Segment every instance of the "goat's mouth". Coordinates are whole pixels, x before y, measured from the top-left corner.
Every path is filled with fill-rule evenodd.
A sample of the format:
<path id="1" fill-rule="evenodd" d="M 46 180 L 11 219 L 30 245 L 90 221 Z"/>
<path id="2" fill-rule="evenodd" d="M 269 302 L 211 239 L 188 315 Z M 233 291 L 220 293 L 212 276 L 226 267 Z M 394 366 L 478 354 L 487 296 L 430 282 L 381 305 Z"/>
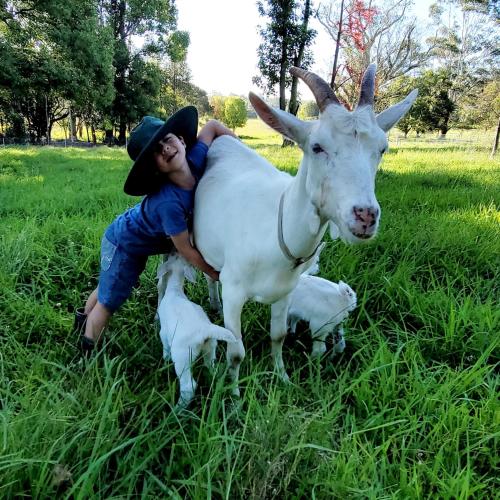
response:
<path id="1" fill-rule="evenodd" d="M 363 240 L 367 240 L 373 237 L 375 235 L 373 234 L 369 234 L 352 232 L 352 233 L 355 237 Z"/>
<path id="2" fill-rule="evenodd" d="M 377 230 L 369 233 L 361 233 L 358 231 L 348 229 L 347 231 L 341 231 L 341 238 L 345 243 L 350 244 L 363 244 L 375 238 Z"/>

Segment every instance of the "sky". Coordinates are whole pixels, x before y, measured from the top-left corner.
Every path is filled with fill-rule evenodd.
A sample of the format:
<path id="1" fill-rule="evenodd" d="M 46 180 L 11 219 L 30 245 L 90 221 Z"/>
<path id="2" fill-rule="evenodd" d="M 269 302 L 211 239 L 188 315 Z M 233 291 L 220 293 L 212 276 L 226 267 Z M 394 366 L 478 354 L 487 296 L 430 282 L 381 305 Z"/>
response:
<path id="1" fill-rule="evenodd" d="M 258 74 L 257 65 L 257 48 L 260 42 L 258 27 L 264 20 L 259 18 L 255 0 L 176 0 L 178 12 L 178 29 L 188 31 L 190 38 L 187 61 L 192 74 L 192 82 L 210 95 L 215 94 L 228 95 L 232 94 L 245 95 L 251 90 L 259 94 L 263 93 L 252 82 L 252 77 Z M 317 20 L 312 20 L 312 26 L 318 33 L 312 49 L 314 54 L 315 62 L 311 69 L 324 79 L 328 79 L 328 71 L 333 60 L 333 43 Z M 419 7 L 415 9 L 416 16 L 424 22 L 427 17 L 428 7 L 434 0 L 415 0 Z M 313 98 L 307 88 L 302 84 L 299 90 L 308 99 Z"/>

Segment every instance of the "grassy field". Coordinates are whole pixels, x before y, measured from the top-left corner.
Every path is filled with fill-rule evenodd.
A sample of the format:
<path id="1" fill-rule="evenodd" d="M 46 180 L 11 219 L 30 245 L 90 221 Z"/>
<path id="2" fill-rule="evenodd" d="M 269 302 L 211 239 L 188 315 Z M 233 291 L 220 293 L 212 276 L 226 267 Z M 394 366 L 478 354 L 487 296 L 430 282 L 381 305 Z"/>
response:
<path id="1" fill-rule="evenodd" d="M 500 337 L 500 163 L 488 158 L 488 145 L 400 141 L 385 157 L 377 179 L 377 195 L 383 211 L 379 237 L 370 244 L 353 247 L 329 240 L 321 258 L 321 275 L 333 281 L 344 280 L 356 290 L 359 302 L 347 325 L 347 350 L 335 361 L 312 362 L 309 357 L 310 342 L 305 332 L 286 344 L 284 357 L 293 385 L 285 386 L 273 376 L 269 345 L 269 308 L 255 303 L 244 306 L 243 327 L 247 355 L 241 370 L 242 401 L 231 401 L 224 373 L 224 354 L 221 348 L 218 372 L 213 378 L 200 366 L 195 370 L 201 387 L 191 412 L 178 416 L 171 411 L 178 386 L 172 365 L 163 363 L 157 325 L 153 322 L 156 301 L 155 274 L 156 258 L 151 258 L 138 290 L 111 322 L 104 351 L 85 367 L 77 363 L 76 339 L 70 336 L 74 307 L 80 306 L 96 283 L 100 237 L 113 217 L 137 201 L 121 192 L 130 163 L 123 149 L 0 148 L 0 497 L 69 498 L 324 498 L 494 498 L 498 493 L 500 409 L 497 399 Z M 296 148 L 280 149 L 280 140 L 254 121 L 239 131 L 246 142 L 283 169 L 295 173 L 301 154 Z M 207 306 L 205 283 L 202 279 L 188 290 L 193 299 Z"/>

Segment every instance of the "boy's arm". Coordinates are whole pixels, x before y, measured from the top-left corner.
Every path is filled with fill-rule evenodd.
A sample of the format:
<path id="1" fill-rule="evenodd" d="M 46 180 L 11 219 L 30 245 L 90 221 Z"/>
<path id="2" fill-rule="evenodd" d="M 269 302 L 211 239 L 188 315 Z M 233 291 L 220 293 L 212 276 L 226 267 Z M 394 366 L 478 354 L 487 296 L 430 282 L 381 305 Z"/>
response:
<path id="1" fill-rule="evenodd" d="M 219 281 L 219 273 L 208 264 L 203 258 L 200 252 L 192 246 L 190 240 L 189 233 L 187 230 L 179 234 L 171 237 L 175 247 L 183 258 L 192 265 L 208 275 L 215 281 Z"/>
<path id="2" fill-rule="evenodd" d="M 216 120 L 210 120 L 203 126 L 198 135 L 198 140 L 204 143 L 209 147 L 215 138 L 224 135 L 229 135 L 233 137 L 238 139 L 235 133 L 218 121 Z"/>

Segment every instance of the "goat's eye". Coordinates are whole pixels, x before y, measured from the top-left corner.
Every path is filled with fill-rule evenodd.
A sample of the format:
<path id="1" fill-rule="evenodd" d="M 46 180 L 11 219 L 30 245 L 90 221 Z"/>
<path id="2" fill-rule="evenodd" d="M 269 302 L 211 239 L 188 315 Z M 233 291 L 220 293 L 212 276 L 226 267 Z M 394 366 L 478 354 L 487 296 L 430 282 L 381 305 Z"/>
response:
<path id="1" fill-rule="evenodd" d="M 324 149 L 317 143 L 312 146 L 312 151 L 316 154 L 318 154 L 324 152 Z"/>
<path id="2" fill-rule="evenodd" d="M 381 157 L 384 153 L 386 153 L 387 149 L 385 146 L 380 152 Z"/>

